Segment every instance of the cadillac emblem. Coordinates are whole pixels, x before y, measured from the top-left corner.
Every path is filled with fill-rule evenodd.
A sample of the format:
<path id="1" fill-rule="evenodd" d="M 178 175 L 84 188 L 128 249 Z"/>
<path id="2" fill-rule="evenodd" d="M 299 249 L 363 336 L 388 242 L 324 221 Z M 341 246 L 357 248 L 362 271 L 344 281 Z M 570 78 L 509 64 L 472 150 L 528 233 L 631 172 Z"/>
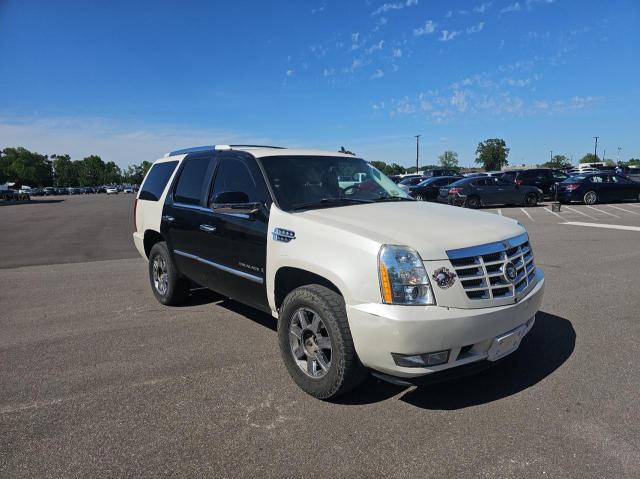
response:
<path id="1" fill-rule="evenodd" d="M 441 289 L 446 289 L 452 286 L 455 282 L 456 274 L 452 272 L 445 267 L 441 267 L 434 271 L 432 278 Z"/>
<path id="2" fill-rule="evenodd" d="M 517 270 L 514 264 L 510 261 L 504 264 L 502 268 L 502 271 L 506 278 L 508 280 L 513 283 L 516 279 L 517 275 Z"/>

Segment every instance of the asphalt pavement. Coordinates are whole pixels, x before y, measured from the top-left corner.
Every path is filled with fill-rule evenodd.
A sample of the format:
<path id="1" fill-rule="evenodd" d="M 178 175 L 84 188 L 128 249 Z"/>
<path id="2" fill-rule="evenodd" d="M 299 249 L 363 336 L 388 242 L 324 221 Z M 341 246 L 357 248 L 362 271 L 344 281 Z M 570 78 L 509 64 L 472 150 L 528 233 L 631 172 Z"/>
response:
<path id="1" fill-rule="evenodd" d="M 194 291 L 187 306 L 171 308 L 160 305 L 151 294 L 145 261 L 137 256 L 130 238 L 133 196 L 65 196 L 60 202 L 0 206 L 0 477 L 299 477 L 308 476 L 340 477 L 501 478 L 640 478 L 640 370 L 635 361 L 640 355 L 640 299 L 637 280 L 640 269 L 640 204 L 595 205 L 596 211 L 577 204 L 554 215 L 550 207 L 490 209 L 486 212 L 515 218 L 529 229 L 537 265 L 545 271 L 547 282 L 544 302 L 535 326 L 515 353 L 492 369 L 462 380 L 418 388 L 405 388 L 370 379 L 363 388 L 333 403 L 315 400 L 296 388 L 281 362 L 273 318 L 207 291 Z"/>

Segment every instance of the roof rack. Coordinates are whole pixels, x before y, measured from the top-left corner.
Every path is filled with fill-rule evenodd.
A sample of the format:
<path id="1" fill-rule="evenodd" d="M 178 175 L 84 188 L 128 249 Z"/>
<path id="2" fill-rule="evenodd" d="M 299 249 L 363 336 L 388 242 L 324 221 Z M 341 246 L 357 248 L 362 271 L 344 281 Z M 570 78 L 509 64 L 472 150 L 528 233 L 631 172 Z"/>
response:
<path id="1" fill-rule="evenodd" d="M 260 145 L 234 144 L 232 145 L 210 145 L 194 147 L 185 148 L 171 151 L 165 154 L 164 157 L 168 157 L 178 155 L 208 151 L 215 150 L 228 150 L 234 148 L 262 148 L 281 149 L 285 149 L 285 147 L 276 146 Z"/>
<path id="2" fill-rule="evenodd" d="M 261 148 L 280 149 L 285 149 L 285 147 L 279 146 L 264 145 L 246 144 L 230 144 L 232 145 L 228 145 L 232 148 Z"/>

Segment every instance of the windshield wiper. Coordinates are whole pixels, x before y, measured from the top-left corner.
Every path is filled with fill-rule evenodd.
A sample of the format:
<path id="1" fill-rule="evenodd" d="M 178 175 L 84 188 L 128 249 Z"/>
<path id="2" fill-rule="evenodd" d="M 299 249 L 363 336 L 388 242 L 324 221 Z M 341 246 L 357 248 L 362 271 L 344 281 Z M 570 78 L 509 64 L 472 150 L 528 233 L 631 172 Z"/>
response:
<path id="1" fill-rule="evenodd" d="M 338 197 L 340 198 L 333 197 L 328 198 L 323 198 L 317 201 L 312 202 L 300 203 L 293 205 L 292 208 L 293 210 L 304 209 L 308 208 L 330 206 L 335 205 L 354 204 L 358 204 L 373 203 L 373 200 L 359 199 L 354 198 Z"/>

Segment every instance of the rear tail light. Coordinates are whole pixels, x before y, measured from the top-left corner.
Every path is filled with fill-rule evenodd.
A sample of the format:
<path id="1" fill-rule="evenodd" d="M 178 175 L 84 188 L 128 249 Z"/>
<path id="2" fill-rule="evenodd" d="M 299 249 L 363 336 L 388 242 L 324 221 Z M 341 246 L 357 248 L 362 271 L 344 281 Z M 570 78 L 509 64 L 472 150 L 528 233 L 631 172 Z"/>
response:
<path id="1" fill-rule="evenodd" d="M 522 179 L 518 179 L 516 180 L 515 181 L 516 185 L 521 185 L 523 184 L 523 180 Z"/>
<path id="2" fill-rule="evenodd" d="M 578 188 L 580 186 L 577 184 L 569 184 L 565 186 L 564 185 L 564 189 L 571 192 Z"/>
<path id="3" fill-rule="evenodd" d="M 449 190 L 449 194 L 459 194 L 461 190 L 461 188 L 450 188 Z"/>
<path id="4" fill-rule="evenodd" d="M 133 231 L 136 232 L 137 232 L 137 222 L 136 218 L 137 206 L 138 199 L 136 198 L 134 202 L 133 215 Z"/>

